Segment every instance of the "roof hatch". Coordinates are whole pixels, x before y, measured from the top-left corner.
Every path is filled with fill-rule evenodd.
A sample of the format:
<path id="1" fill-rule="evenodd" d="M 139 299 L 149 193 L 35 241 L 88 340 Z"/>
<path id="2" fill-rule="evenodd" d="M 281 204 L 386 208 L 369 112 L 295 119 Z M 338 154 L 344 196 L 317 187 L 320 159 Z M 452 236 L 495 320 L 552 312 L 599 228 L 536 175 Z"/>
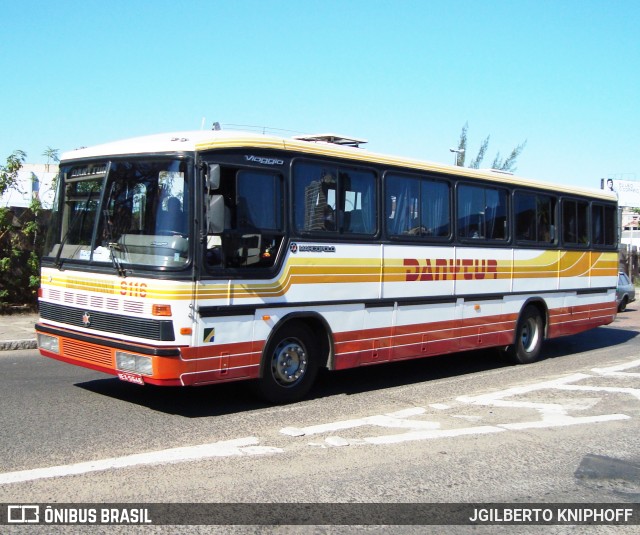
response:
<path id="1" fill-rule="evenodd" d="M 293 139 L 311 142 L 321 142 L 333 144 L 358 148 L 362 144 L 367 143 L 367 140 L 352 138 L 330 133 L 328 134 L 320 134 L 310 135 L 294 136 Z"/>

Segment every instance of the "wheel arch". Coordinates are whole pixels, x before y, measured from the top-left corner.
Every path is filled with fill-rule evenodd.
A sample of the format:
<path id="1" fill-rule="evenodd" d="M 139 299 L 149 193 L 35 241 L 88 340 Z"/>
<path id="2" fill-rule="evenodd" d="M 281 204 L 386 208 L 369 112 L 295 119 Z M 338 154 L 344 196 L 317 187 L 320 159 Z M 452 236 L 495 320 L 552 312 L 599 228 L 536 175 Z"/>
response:
<path id="1" fill-rule="evenodd" d="M 293 322 L 300 322 L 306 325 L 311 331 L 318 344 L 319 367 L 329 367 L 332 365 L 334 350 L 334 344 L 332 331 L 326 319 L 320 314 L 316 312 L 307 312 L 301 311 L 290 313 L 284 316 L 274 325 L 265 341 L 262 352 L 262 356 L 260 366 L 259 377 L 263 377 L 265 364 L 264 353 L 270 345 L 273 339 L 281 329 Z"/>
<path id="2" fill-rule="evenodd" d="M 519 322 L 525 309 L 529 306 L 532 306 L 536 308 L 540 314 L 543 324 L 543 338 L 548 340 L 549 318 L 549 310 L 547 304 L 542 297 L 531 297 L 525 301 L 520 310 L 518 315 L 518 319 L 516 323 L 516 327 Z M 515 333 L 517 330 L 517 326 L 514 331 L 514 340 L 515 338 Z"/>

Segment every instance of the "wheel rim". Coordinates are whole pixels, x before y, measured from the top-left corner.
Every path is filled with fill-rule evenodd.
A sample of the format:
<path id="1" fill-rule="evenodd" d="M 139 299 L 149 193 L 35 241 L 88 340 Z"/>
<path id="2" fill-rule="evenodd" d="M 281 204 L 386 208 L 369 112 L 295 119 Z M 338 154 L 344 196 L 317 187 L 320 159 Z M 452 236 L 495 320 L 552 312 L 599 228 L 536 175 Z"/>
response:
<path id="1" fill-rule="evenodd" d="M 538 342 L 539 334 L 538 324 L 535 318 L 532 317 L 527 319 L 523 325 L 521 337 L 521 341 L 523 349 L 528 353 L 532 352 L 536 347 Z"/>
<path id="2" fill-rule="evenodd" d="M 275 349 L 273 356 L 271 369 L 273 377 L 277 383 L 283 386 L 292 386 L 301 381 L 304 376 L 308 366 L 308 358 L 307 353 L 304 347 L 298 340 L 292 339 L 285 339 Z"/>

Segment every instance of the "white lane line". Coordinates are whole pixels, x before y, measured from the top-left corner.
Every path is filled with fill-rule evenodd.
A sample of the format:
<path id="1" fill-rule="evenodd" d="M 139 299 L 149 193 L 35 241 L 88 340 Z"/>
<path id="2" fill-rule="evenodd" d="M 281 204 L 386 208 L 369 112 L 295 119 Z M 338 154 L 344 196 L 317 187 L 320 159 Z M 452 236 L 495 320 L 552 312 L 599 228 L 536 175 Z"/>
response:
<path id="1" fill-rule="evenodd" d="M 594 392 L 599 392 L 616 393 L 627 394 L 635 397 L 640 401 L 640 389 L 620 387 L 600 387 L 596 386 L 576 385 L 565 385 L 557 388 L 561 390 L 573 391 Z"/>
<path id="2" fill-rule="evenodd" d="M 410 407 L 412 408 L 403 409 L 395 412 L 387 413 L 386 412 L 386 416 L 393 418 L 404 418 L 412 416 L 416 416 L 424 414 L 427 411 L 421 407 Z"/>
<path id="3" fill-rule="evenodd" d="M 520 386 L 476 396 L 462 396 L 457 398 L 457 401 L 473 405 L 502 405 L 501 400 L 508 397 L 526 394 L 539 390 L 552 389 L 571 383 L 586 379 L 592 378 L 594 376 L 580 373 L 552 380 Z M 504 402 L 509 406 L 517 406 L 527 408 L 545 407 L 550 411 L 554 410 L 564 412 L 562 405 L 550 403 L 514 402 Z"/>
<path id="4" fill-rule="evenodd" d="M 410 441 L 435 439 L 448 438 L 469 435 L 477 435 L 503 432 L 507 430 L 494 426 L 479 426 L 475 427 L 441 430 L 424 430 L 410 431 L 400 434 L 371 437 L 364 438 L 364 442 L 370 444 L 392 444 Z"/>
<path id="5" fill-rule="evenodd" d="M 411 441 L 450 438 L 468 435 L 477 435 L 495 433 L 510 430 L 521 430 L 535 428 L 546 428 L 612 421 L 631 419 L 626 415 L 616 414 L 599 416 L 574 418 L 570 417 L 560 418 L 552 421 L 548 420 L 541 421 L 507 424 L 498 424 L 494 426 L 480 426 L 454 429 L 422 430 L 410 431 L 398 434 L 363 438 L 359 443 L 378 444 L 393 444 Z"/>
<path id="6" fill-rule="evenodd" d="M 245 455 L 260 455 L 280 453 L 285 450 L 273 447 L 259 446 L 259 439 L 255 437 L 247 437 L 238 439 L 185 447 L 181 447 L 125 456 L 65 465 L 3 473 L 0 474 L 0 485 L 81 474 L 118 468 L 126 468 L 143 465 L 175 463 L 209 458 Z"/>
<path id="7" fill-rule="evenodd" d="M 347 440 L 340 437 L 335 436 L 333 437 L 329 437 L 325 439 L 325 442 L 329 445 L 335 447 L 339 447 L 351 445 L 351 442 Z"/>
<path id="8" fill-rule="evenodd" d="M 567 414 L 570 407 L 557 403 L 548 403 L 527 401 L 523 401 L 504 399 L 516 396 L 520 396 L 534 392 L 544 390 L 548 390 L 561 389 L 571 383 L 594 377 L 589 375 L 579 373 L 573 375 L 548 381 L 510 388 L 504 390 L 476 396 L 462 396 L 457 398 L 458 402 L 466 403 L 472 405 L 480 405 L 519 409 L 532 409 L 538 411 L 543 422 L 548 422 L 555 426 L 559 420 L 572 418 Z M 544 428 L 544 423 L 536 425 L 542 425 Z"/>
<path id="9" fill-rule="evenodd" d="M 382 415 L 377 415 L 360 418 L 327 423 L 304 427 L 289 427 L 281 429 L 280 433 L 290 436 L 298 436 L 313 435 L 366 426 L 375 426 L 387 428 L 401 428 L 430 430 L 439 428 L 440 424 L 432 421 L 410 420 L 405 417 L 410 416 L 415 416 L 423 414 L 427 411 L 421 407 L 414 407 L 407 409 Z"/>
<path id="10" fill-rule="evenodd" d="M 314 443 L 309 445 L 334 446 L 373 444 L 391 444 L 403 442 L 495 433 L 507 431 L 559 427 L 632 419 L 626 414 L 608 414 L 591 416 L 575 417 L 568 413 L 572 410 L 584 410 L 596 404 L 600 399 L 571 400 L 561 403 L 519 400 L 518 397 L 546 390 L 619 393 L 628 394 L 640 399 L 640 390 L 631 388 L 595 387 L 573 384 L 582 381 L 595 378 L 595 376 L 582 373 L 577 373 L 568 376 L 475 396 L 459 396 L 455 402 L 473 406 L 492 406 L 513 409 L 523 409 L 534 410 L 539 414 L 540 420 L 449 429 L 442 429 L 439 421 L 413 420 L 407 418 L 426 414 L 426 408 L 416 407 L 385 414 L 327 423 L 305 427 L 292 427 L 281 429 L 281 433 L 292 436 L 314 435 L 352 429 L 367 426 L 406 430 L 404 432 L 380 436 L 371 436 L 361 439 L 352 439 L 335 436 L 328 437 L 323 445 Z M 596 369 L 596 373 L 606 374 L 619 373 L 625 369 L 640 365 L 640 359 L 634 362 L 610 368 Z M 452 414 L 451 417 L 471 421 L 481 420 L 481 416 Z M 449 409 L 452 405 L 432 404 L 431 408 L 437 410 Z"/>
<path id="11" fill-rule="evenodd" d="M 546 417 L 541 421 L 501 424 L 497 424 L 501 427 L 512 430 L 537 429 L 587 424 L 631 419 L 630 416 L 622 414 L 609 414 L 605 415 L 582 417 L 575 417 L 559 415 L 555 417 Z"/>
<path id="12" fill-rule="evenodd" d="M 640 373 L 636 372 L 628 372 L 624 371 L 631 368 L 640 367 L 640 359 L 637 360 L 610 367 L 602 368 L 593 368 L 592 371 L 601 375 L 607 376 L 622 377 L 640 377 Z"/>

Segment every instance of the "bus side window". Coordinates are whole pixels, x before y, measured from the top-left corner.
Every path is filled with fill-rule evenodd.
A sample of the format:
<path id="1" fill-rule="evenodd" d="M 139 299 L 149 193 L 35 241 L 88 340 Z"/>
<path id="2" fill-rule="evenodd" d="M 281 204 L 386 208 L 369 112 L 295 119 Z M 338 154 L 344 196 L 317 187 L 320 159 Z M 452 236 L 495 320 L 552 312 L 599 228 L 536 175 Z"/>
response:
<path id="1" fill-rule="evenodd" d="M 555 242 L 555 210 L 556 202 L 555 198 L 546 195 L 534 193 L 528 193 L 517 191 L 514 196 L 514 208 L 515 218 L 516 240 L 522 242 L 538 243 L 542 245 L 548 245 Z"/>
<path id="2" fill-rule="evenodd" d="M 385 220 L 387 233 L 391 236 L 398 237 L 405 236 L 427 238 L 448 238 L 450 234 L 450 188 L 447 182 L 419 176 L 409 176 L 389 174 L 385 178 L 386 212 Z"/>
<path id="3" fill-rule="evenodd" d="M 526 194 L 518 192 L 515 196 L 514 201 L 515 207 L 516 229 L 516 239 L 520 241 L 536 241 L 535 223 L 536 217 L 536 211 L 535 196 L 530 194 Z"/>
<path id="4" fill-rule="evenodd" d="M 377 229 L 377 204 L 376 175 L 372 171 L 329 164 L 323 164 L 308 162 L 298 162 L 294 165 L 293 182 L 293 193 L 294 229 L 301 233 L 316 233 L 330 236 L 352 234 L 363 234 L 374 235 Z"/>
<path id="5" fill-rule="evenodd" d="M 385 220 L 387 233 L 391 236 L 401 237 L 406 236 L 415 236 L 420 234 L 420 230 L 421 224 L 419 211 L 421 207 L 419 203 L 420 195 L 420 183 L 418 177 L 412 177 L 389 174 L 386 178 L 385 183 L 387 199 Z"/>
<path id="6" fill-rule="evenodd" d="M 309 232 L 313 231 L 326 232 L 335 232 L 337 228 L 337 173 L 334 167 L 305 162 L 296 164 L 294 168 L 294 228 L 300 232 Z"/>
<path id="7" fill-rule="evenodd" d="M 580 247 L 586 247 L 589 242 L 589 229 L 587 223 L 588 219 L 587 215 L 589 203 L 567 199 L 562 200 L 562 232 L 564 244 Z"/>
<path id="8" fill-rule="evenodd" d="M 366 171 L 340 169 L 340 184 L 343 198 L 341 203 L 343 215 L 341 223 L 341 231 L 346 234 L 373 234 L 376 230 L 376 181 L 375 176 L 372 172 Z"/>
<path id="9" fill-rule="evenodd" d="M 458 226 L 458 237 L 465 239 L 474 239 L 503 241 L 508 239 L 507 202 L 507 190 L 500 188 L 493 188 L 460 184 L 458 190 L 457 222 Z"/>
<path id="10" fill-rule="evenodd" d="M 537 206 L 537 214 L 536 218 L 537 228 L 537 237 L 538 241 L 547 244 L 555 243 L 556 237 L 556 224 L 555 220 L 556 214 L 556 199 L 546 195 L 536 195 Z"/>
<path id="11" fill-rule="evenodd" d="M 591 208 L 592 238 L 594 245 L 601 245 L 612 246 L 616 244 L 616 236 L 617 220 L 615 207 L 604 205 L 594 203 Z"/>
<path id="12" fill-rule="evenodd" d="M 279 174 L 249 170 L 239 170 L 235 176 L 223 176 L 222 193 L 225 199 L 225 229 L 222 235 L 208 237 L 206 260 L 209 266 L 240 268 L 260 268 L 273 266 L 284 234 L 283 217 L 283 201 L 282 178 Z"/>

